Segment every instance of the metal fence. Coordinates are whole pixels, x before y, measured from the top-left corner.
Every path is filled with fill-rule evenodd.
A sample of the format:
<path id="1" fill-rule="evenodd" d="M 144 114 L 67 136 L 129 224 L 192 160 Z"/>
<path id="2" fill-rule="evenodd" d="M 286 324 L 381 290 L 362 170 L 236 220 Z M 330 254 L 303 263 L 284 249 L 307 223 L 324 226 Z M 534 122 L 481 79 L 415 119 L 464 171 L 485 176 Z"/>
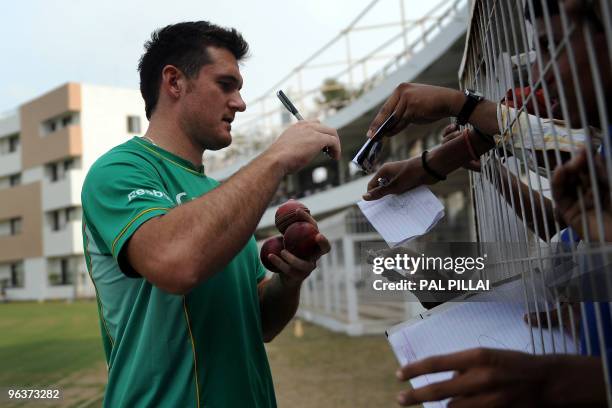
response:
<path id="1" fill-rule="evenodd" d="M 612 246 L 609 232 L 612 228 L 611 203 L 612 158 L 609 119 L 610 112 L 612 47 L 612 6 L 610 0 L 581 1 L 577 0 L 478 0 L 473 2 L 466 46 L 459 77 L 462 88 L 475 89 L 498 104 L 497 114 L 501 132 L 496 138 L 496 148 L 481 157 L 481 171 L 470 174 L 479 242 L 502 243 L 501 255 L 494 267 L 501 278 L 518 277 L 523 281 L 525 302 L 532 329 L 531 351 L 577 353 L 600 356 L 606 377 L 608 404 L 612 406 L 610 387 L 610 300 L 612 277 L 606 272 Z M 572 186 L 560 184 L 568 190 L 576 190 L 574 219 L 579 227 L 570 229 L 558 215 L 560 202 L 550 186 L 559 166 L 583 154 L 586 150 L 586 162 Z M 575 347 L 569 342 L 544 342 L 544 328 L 556 325 L 570 335 Z M 567 275 L 577 277 L 577 294 L 570 294 L 549 283 Z M 589 274 L 595 270 L 603 270 L 602 274 Z"/>

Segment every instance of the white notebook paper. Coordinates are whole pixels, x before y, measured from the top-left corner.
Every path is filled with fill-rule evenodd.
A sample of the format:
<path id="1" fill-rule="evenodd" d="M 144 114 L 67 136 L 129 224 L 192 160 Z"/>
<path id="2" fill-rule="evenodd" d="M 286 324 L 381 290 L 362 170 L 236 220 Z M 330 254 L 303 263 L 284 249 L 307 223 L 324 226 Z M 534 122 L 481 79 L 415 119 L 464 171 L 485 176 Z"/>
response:
<path id="1" fill-rule="evenodd" d="M 359 201 L 357 204 L 365 216 L 389 246 L 396 246 L 426 233 L 433 228 L 444 215 L 444 207 L 441 201 L 425 186 L 421 186 L 398 195 L 392 194 L 375 201 Z"/>
<path id="2" fill-rule="evenodd" d="M 480 347 L 532 352 L 531 340 L 532 332 L 523 319 L 525 308 L 522 291 L 522 282 L 518 281 L 496 288 L 496 295 L 505 300 L 492 302 L 476 301 L 444 304 L 425 313 L 417 318 L 395 326 L 386 331 L 388 340 L 401 366 L 432 356 L 451 353 Z M 552 353 L 554 341 L 555 353 L 562 353 L 566 350 L 572 353 L 576 353 L 576 346 L 570 337 L 563 334 L 557 329 L 551 331 L 543 329 L 541 334 L 536 327 L 533 331 L 536 354 L 542 354 L 542 343 L 547 353 Z M 451 371 L 420 376 L 410 381 L 415 388 L 452 378 Z M 425 407 L 445 407 L 448 401 L 425 403 Z M 483 298 L 494 298 L 490 292 L 479 296 Z"/>

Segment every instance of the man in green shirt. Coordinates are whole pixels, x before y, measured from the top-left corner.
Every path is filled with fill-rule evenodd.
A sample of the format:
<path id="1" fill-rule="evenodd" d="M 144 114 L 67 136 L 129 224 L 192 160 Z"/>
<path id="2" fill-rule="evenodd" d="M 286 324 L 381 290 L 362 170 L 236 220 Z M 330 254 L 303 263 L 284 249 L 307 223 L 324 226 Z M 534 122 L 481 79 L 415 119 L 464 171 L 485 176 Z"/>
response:
<path id="1" fill-rule="evenodd" d="M 340 148 L 337 132 L 316 122 L 304 121 L 287 128 L 267 150 L 221 185 L 205 175 L 201 156 L 206 149 L 218 150 L 231 144 L 231 121 L 247 107 L 239 94 L 243 83 L 237 63 L 249 50 L 240 33 L 202 21 L 170 25 L 153 34 L 140 61 L 141 90 L 150 124 L 144 138 L 136 137 L 104 154 L 90 169 L 82 190 L 84 247 L 89 271 L 96 288 L 102 334 L 109 372 L 104 405 L 110 407 L 272 407 L 276 405 L 272 380 L 263 342 L 272 340 L 294 315 L 298 305 L 301 283 L 315 267 L 316 259 L 300 259 L 283 250 L 282 258 L 272 255 L 270 259 L 282 272 L 267 280 L 252 234 L 283 177 L 308 163 L 327 145 L 333 157 L 339 158 Z M 320 255 L 329 251 L 329 242 L 319 233 Z M 305 220 L 315 222 L 305 213 L 300 214 Z"/>

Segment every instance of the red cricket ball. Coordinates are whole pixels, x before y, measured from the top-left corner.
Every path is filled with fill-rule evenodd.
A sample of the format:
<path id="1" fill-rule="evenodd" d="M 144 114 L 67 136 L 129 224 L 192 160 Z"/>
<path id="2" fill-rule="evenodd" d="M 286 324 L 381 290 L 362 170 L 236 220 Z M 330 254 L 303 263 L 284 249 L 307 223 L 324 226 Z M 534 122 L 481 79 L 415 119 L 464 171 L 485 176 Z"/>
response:
<path id="1" fill-rule="evenodd" d="M 263 265 L 269 270 L 278 273 L 282 272 L 268 259 L 268 254 L 274 254 L 281 258 L 281 252 L 284 248 L 282 236 L 276 236 L 265 241 L 260 251 L 260 258 Z"/>
<path id="2" fill-rule="evenodd" d="M 299 258 L 303 259 L 307 259 L 316 254 L 319 249 L 319 246 L 316 241 L 315 238 L 319 232 L 315 226 L 307 222 L 295 222 L 286 229 L 284 236 L 284 243 L 287 250 Z"/>
<path id="3" fill-rule="evenodd" d="M 275 223 L 279 231 L 284 234 L 286 230 L 290 225 L 299 220 L 296 216 L 297 209 L 301 209 L 309 214 L 310 212 L 308 208 L 298 201 L 291 199 L 278 208 L 275 215 Z"/>

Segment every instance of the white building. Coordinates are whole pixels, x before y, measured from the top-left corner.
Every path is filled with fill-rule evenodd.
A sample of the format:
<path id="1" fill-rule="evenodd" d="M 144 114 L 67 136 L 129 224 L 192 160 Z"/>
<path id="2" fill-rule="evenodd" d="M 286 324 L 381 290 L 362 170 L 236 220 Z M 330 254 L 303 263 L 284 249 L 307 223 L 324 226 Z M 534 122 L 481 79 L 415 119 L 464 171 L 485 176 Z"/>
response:
<path id="1" fill-rule="evenodd" d="M 80 192 L 83 180 L 90 166 L 104 152 L 146 129 L 147 123 L 144 113 L 144 104 L 138 90 L 113 88 L 75 83 L 68 83 L 18 107 L 16 112 L 0 118 L 0 289 L 8 300 L 40 300 L 94 295 L 93 285 L 88 277 L 83 254 Z"/>

